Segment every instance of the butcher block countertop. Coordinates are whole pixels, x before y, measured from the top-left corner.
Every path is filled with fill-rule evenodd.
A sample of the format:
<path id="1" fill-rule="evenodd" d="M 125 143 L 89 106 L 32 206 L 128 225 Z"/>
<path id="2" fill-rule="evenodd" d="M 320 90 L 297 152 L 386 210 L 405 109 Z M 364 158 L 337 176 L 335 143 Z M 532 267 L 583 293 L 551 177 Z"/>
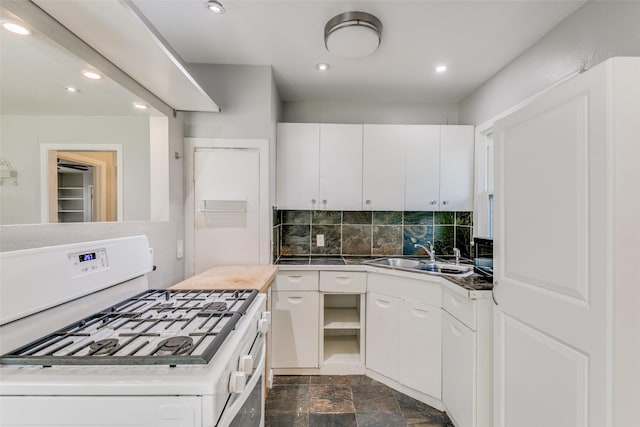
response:
<path id="1" fill-rule="evenodd" d="M 263 293 L 266 293 L 274 280 L 278 271 L 278 266 L 273 266 L 235 265 L 237 266 L 216 266 L 176 284 L 168 289 L 256 289 Z"/>

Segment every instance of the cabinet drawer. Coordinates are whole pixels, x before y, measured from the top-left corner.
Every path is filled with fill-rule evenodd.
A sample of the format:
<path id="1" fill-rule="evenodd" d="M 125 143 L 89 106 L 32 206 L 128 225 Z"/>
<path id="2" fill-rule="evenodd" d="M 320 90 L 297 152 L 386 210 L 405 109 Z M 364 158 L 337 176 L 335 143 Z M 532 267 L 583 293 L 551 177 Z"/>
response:
<path id="1" fill-rule="evenodd" d="M 367 280 L 365 272 L 343 272 L 321 271 L 319 288 L 321 292 L 346 293 L 365 293 Z"/>
<path id="2" fill-rule="evenodd" d="M 282 272 L 278 273 L 275 283 L 273 286 L 273 291 L 318 291 L 318 271 L 292 271 L 290 272 Z"/>
<path id="3" fill-rule="evenodd" d="M 427 281 L 384 274 L 373 273 L 369 273 L 367 287 L 368 291 L 375 292 L 384 295 L 388 295 L 408 300 L 412 300 L 439 307 L 441 306 L 442 298 L 442 287 L 440 283 L 427 282 Z"/>
<path id="4" fill-rule="evenodd" d="M 443 300 L 442 307 L 450 314 L 468 327 L 475 331 L 477 327 L 476 323 L 477 315 L 477 305 L 476 301 L 469 299 L 445 289 L 443 293 Z"/>

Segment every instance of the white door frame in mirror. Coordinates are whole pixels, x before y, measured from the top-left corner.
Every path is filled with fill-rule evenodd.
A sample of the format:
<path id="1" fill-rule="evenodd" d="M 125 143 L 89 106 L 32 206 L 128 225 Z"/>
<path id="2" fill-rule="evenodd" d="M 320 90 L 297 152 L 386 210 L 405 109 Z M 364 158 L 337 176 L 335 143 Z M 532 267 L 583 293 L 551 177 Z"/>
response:
<path id="1" fill-rule="evenodd" d="M 41 197 L 41 223 L 49 223 L 49 151 L 112 151 L 116 152 L 117 168 L 116 166 L 117 176 L 117 221 L 123 221 L 123 181 L 122 144 L 71 144 L 59 143 L 53 144 L 48 143 L 40 145 L 40 159 L 41 181 L 40 187 Z"/>

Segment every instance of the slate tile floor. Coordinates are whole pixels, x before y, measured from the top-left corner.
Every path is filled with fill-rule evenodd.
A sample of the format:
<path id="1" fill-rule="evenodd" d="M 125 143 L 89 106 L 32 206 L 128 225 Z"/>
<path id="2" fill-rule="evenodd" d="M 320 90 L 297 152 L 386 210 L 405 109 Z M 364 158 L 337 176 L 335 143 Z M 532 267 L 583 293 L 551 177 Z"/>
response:
<path id="1" fill-rule="evenodd" d="M 352 376 L 275 376 L 273 388 L 269 391 L 266 401 L 265 427 L 454 427 L 446 414 L 394 390 L 379 382 L 360 374 Z"/>

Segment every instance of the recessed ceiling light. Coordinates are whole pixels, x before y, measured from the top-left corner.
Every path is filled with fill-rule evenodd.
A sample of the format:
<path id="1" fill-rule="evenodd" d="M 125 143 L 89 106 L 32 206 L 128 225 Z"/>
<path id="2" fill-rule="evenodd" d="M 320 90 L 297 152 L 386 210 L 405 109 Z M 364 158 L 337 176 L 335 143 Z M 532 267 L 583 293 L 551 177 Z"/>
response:
<path id="1" fill-rule="evenodd" d="M 445 73 L 443 72 L 447 71 L 447 66 L 445 65 L 439 65 L 435 67 L 435 71 L 438 73 Z"/>
<path id="2" fill-rule="evenodd" d="M 215 0 L 211 0 L 206 3 L 207 8 L 212 12 L 217 14 L 221 14 L 225 12 L 225 8 L 223 6 L 220 2 Z"/>
<path id="3" fill-rule="evenodd" d="M 101 75 L 95 72 L 91 71 L 83 71 L 82 74 L 87 78 L 95 80 L 101 79 L 102 77 Z"/>
<path id="4" fill-rule="evenodd" d="M 22 35 L 29 35 L 30 31 L 25 27 L 16 23 L 7 21 L 2 23 L 2 27 L 8 31 L 9 31 L 15 34 Z"/>
<path id="5" fill-rule="evenodd" d="M 67 92 L 72 93 L 77 93 L 78 91 L 79 90 L 73 87 L 67 87 L 65 88 Z"/>
<path id="6" fill-rule="evenodd" d="M 331 66 L 327 63 L 317 63 L 316 66 L 317 70 L 321 71 L 325 71 L 329 69 L 330 67 Z"/>
<path id="7" fill-rule="evenodd" d="M 133 102 L 133 105 L 136 109 L 145 110 L 148 108 L 148 105 L 145 104 L 140 102 Z"/>

